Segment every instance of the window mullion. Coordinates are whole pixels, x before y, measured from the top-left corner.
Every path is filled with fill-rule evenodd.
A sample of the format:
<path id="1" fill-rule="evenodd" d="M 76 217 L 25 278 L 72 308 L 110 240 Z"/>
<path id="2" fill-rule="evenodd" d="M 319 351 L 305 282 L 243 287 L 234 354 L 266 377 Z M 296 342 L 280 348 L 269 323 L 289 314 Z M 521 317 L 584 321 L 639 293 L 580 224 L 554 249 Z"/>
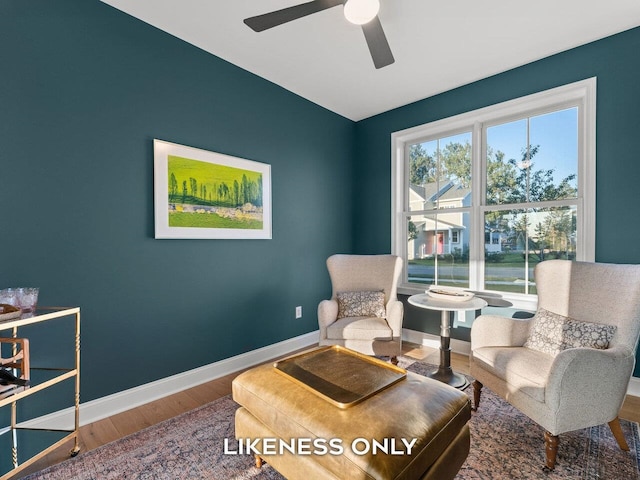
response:
<path id="1" fill-rule="evenodd" d="M 486 182 L 483 173 L 485 168 L 486 158 L 486 148 L 484 140 L 484 135 L 482 123 L 476 122 L 473 127 L 472 136 L 472 208 L 470 218 L 470 230 L 471 228 L 469 255 L 469 265 L 470 289 L 477 290 L 484 288 L 484 229 L 480 227 L 484 222 L 483 213 L 481 207 L 484 202 L 483 195 Z"/>

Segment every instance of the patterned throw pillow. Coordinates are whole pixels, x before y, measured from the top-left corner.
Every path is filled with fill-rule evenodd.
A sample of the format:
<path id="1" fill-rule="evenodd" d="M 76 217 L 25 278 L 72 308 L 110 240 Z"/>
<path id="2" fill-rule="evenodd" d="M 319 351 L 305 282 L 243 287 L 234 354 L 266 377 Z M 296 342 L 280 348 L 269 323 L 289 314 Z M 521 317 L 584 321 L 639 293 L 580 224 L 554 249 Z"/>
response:
<path id="1" fill-rule="evenodd" d="M 384 291 L 350 291 L 348 292 L 337 292 L 336 296 L 338 303 L 338 318 L 365 316 L 370 317 L 377 317 L 384 318 L 386 315 L 384 300 L 385 301 Z"/>
<path id="2" fill-rule="evenodd" d="M 528 339 L 523 346 L 555 356 L 562 350 L 579 347 L 586 347 L 600 349 L 607 349 L 616 331 L 616 326 L 579 321 L 539 308 L 532 320 L 533 322 Z"/>

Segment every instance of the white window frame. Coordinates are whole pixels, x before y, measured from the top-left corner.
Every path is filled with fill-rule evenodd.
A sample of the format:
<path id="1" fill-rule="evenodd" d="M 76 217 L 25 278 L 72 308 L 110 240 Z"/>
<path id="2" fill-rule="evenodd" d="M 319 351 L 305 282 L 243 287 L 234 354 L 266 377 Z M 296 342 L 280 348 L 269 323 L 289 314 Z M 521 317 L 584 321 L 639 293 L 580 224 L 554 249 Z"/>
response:
<path id="1" fill-rule="evenodd" d="M 485 177 L 483 173 L 486 167 L 486 128 L 492 125 L 572 107 L 578 107 L 578 197 L 575 203 L 577 211 L 577 235 L 580 240 L 577 246 L 576 260 L 595 261 L 596 161 L 596 77 L 588 79 L 479 109 L 396 132 L 391 134 L 392 156 L 391 188 L 392 192 L 392 236 L 391 243 L 392 253 L 407 259 L 406 219 L 410 212 L 408 202 L 409 161 L 408 150 L 410 145 L 430 139 L 440 138 L 468 131 L 472 131 L 472 203 L 470 215 L 469 289 L 480 290 L 484 283 L 484 229 L 475 227 L 484 224 L 484 213 L 496 207 L 486 205 L 483 197 Z M 516 308 L 535 309 L 538 296 L 500 292 L 507 299 L 513 302 Z M 398 292 L 408 294 L 424 292 L 424 285 L 408 283 L 406 261 Z"/>

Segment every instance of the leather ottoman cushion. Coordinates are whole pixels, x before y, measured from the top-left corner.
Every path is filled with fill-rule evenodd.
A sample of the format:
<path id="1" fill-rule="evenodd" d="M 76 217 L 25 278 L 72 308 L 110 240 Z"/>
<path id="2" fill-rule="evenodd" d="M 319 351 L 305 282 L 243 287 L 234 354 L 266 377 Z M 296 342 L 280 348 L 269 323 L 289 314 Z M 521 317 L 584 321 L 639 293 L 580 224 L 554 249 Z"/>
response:
<path id="1" fill-rule="evenodd" d="M 280 438 L 286 441 L 293 439 L 340 439 L 344 450 L 342 455 L 317 455 L 313 457 L 323 468 L 340 478 L 410 479 L 421 478 L 465 427 L 470 417 L 470 406 L 467 395 L 439 382 L 408 372 L 406 379 L 347 409 L 338 408 L 277 372 L 272 365 L 264 365 L 242 373 L 233 382 L 233 398 Z M 360 455 L 351 450 L 352 442 L 358 438 L 382 442 L 386 439 L 395 439 L 396 448 L 406 450 L 401 439 L 411 441 L 417 439 L 410 454 L 390 455 L 370 452 Z"/>

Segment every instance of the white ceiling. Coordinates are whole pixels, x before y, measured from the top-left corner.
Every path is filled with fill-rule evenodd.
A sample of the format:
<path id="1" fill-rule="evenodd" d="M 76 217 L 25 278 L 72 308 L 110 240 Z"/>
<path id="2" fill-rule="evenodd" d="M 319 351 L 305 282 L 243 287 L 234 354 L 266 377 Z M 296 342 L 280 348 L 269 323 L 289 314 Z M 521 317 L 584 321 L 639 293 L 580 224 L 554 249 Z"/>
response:
<path id="1" fill-rule="evenodd" d="M 573 47 L 640 25 L 640 0 L 540 0 L 534 1 L 508 0 L 382 0 L 379 16 L 396 61 L 391 65 L 378 70 L 374 68 L 361 28 L 345 21 L 341 5 L 256 34 L 243 23 L 242 19 L 308 1 L 297 0 L 101 0 L 108 4 L 343 116 L 353 120 L 359 120 L 507 70 Z"/>

